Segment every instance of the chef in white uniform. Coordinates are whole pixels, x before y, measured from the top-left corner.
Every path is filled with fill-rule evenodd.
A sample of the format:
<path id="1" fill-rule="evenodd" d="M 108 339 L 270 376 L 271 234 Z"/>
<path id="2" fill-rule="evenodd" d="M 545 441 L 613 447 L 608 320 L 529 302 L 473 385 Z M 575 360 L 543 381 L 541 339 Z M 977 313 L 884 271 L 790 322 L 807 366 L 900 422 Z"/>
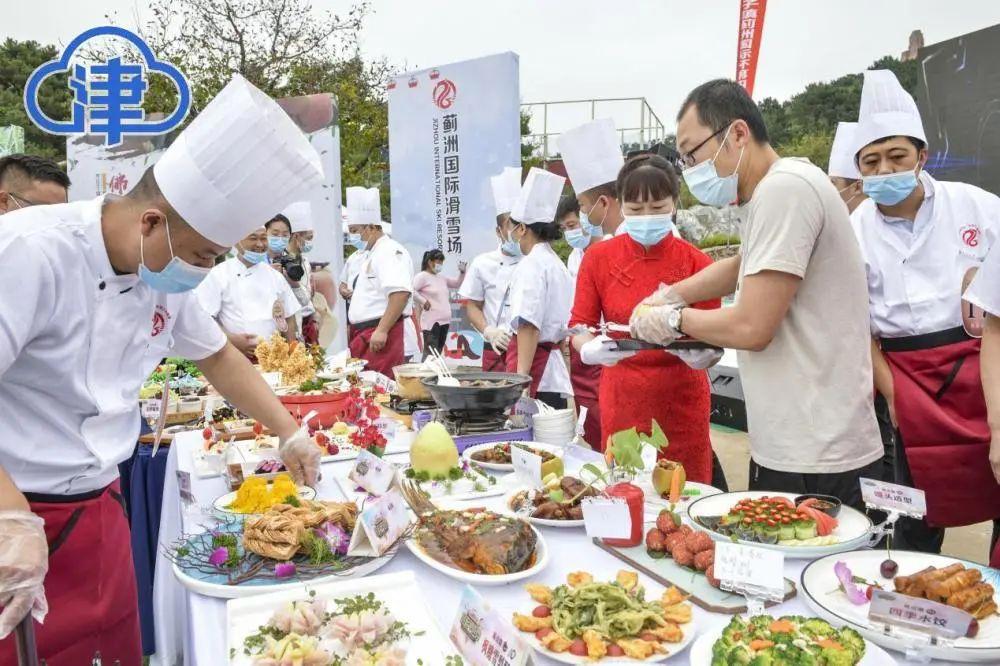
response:
<path id="1" fill-rule="evenodd" d="M 367 244 L 361 239 L 360 235 L 354 235 L 350 233 L 348 219 L 348 211 L 345 205 L 343 212 L 343 223 L 344 245 L 354 247 L 354 252 L 347 257 L 338 277 L 338 291 L 345 302 L 345 308 L 349 308 L 350 301 L 352 297 L 357 278 L 360 272 L 360 268 L 367 255 Z"/>
<path id="2" fill-rule="evenodd" d="M 354 288 L 348 313 L 349 327 L 349 346 L 353 357 L 368 361 L 367 368 L 392 377 L 392 368 L 405 362 L 404 321 L 411 313 L 410 297 L 412 290 L 413 267 L 410 255 L 404 247 L 384 233 L 378 188 L 348 187 L 346 191 L 350 242 L 356 245 L 363 241 L 368 254 L 362 263 Z"/>
<path id="3" fill-rule="evenodd" d="M 139 431 L 138 390 L 158 358 L 172 354 L 195 360 L 208 380 L 231 402 L 279 435 L 282 458 L 299 481 L 315 482 L 319 453 L 259 375 L 188 292 L 204 279 L 217 258 L 307 188 L 323 182 L 319 156 L 281 107 L 238 75 L 200 113 L 128 194 L 65 204 L 32 207 L 5 215 L 0 243 L 0 281 L 9 287 L 0 292 L 0 607 L 0 637 L 6 636 L 29 611 L 45 624 L 35 627 L 40 656 L 51 664 L 85 664 L 99 651 L 105 663 L 141 664 L 137 601 L 128 529 L 119 488 L 118 464 L 131 456 Z M 0 664 L 15 664 L 13 638 L 0 639 Z"/>
<path id="4" fill-rule="evenodd" d="M 862 189 L 861 175 L 855 161 L 855 152 L 854 137 L 857 126 L 857 122 L 839 122 L 831 149 L 828 167 L 828 175 L 851 213 L 867 198 Z"/>
<path id="5" fill-rule="evenodd" d="M 980 265 L 1000 230 L 1000 198 L 968 184 L 938 181 L 923 170 L 928 154 L 923 126 L 915 103 L 889 70 L 866 71 L 853 148 L 867 199 L 857 207 L 851 218 L 864 255 L 868 277 L 875 384 L 886 405 L 880 417 L 896 426 L 895 481 L 925 490 L 929 512 L 925 521 L 901 521 L 894 546 L 938 553 L 946 527 L 966 525 L 1000 517 L 1000 486 L 995 481 L 989 462 L 990 433 L 979 375 L 979 342 L 963 325 L 962 293 L 974 269 Z"/>
<path id="6" fill-rule="evenodd" d="M 237 255 L 216 265 L 194 291 L 201 305 L 209 315 L 216 319 L 231 342 L 252 360 L 257 343 L 268 338 L 280 331 L 289 341 L 296 340 L 296 325 L 295 316 L 302 307 L 284 276 L 268 264 L 268 243 L 266 230 L 262 225 L 236 244 Z"/>
<path id="7" fill-rule="evenodd" d="M 421 336 L 418 335 L 418 326 L 419 314 L 412 306 L 412 291 L 410 305 L 411 314 L 403 320 L 404 326 L 403 330 L 404 346 L 404 361 L 409 362 L 415 359 L 419 361 L 421 354 Z M 383 233 L 388 237 L 392 238 L 392 227 L 391 223 L 383 221 L 382 226 Z"/>
<path id="8" fill-rule="evenodd" d="M 509 325 L 514 334 L 506 354 L 507 371 L 532 376 L 528 394 L 556 408 L 565 408 L 573 391 L 567 366 L 560 347 L 566 337 L 573 294 L 573 281 L 568 271 L 549 243 L 562 236 L 555 215 L 565 178 L 544 170 L 532 167 L 511 210 L 512 238 L 517 241 L 524 258 L 515 269 L 510 288 Z"/>
<path id="9" fill-rule="evenodd" d="M 581 229 L 590 236 L 605 235 L 614 236 L 625 232 L 621 224 L 624 219 L 617 196 L 616 185 L 617 175 L 624 164 L 619 135 L 611 118 L 602 118 L 585 123 L 560 135 L 556 140 L 570 183 L 574 190 L 580 207 L 579 213 Z"/>
<path id="10" fill-rule="evenodd" d="M 481 366 L 484 371 L 503 371 L 505 364 L 504 357 L 512 335 L 506 314 L 509 304 L 509 288 L 511 276 L 523 255 L 517 243 L 510 238 L 511 225 L 510 211 L 521 189 L 521 167 L 505 167 L 501 173 L 491 177 L 491 185 L 496 211 L 496 222 L 495 233 L 499 242 L 497 249 L 476 256 L 469 265 L 465 279 L 459 289 L 459 297 L 466 301 L 466 311 L 472 325 L 482 334 L 484 342 Z"/>

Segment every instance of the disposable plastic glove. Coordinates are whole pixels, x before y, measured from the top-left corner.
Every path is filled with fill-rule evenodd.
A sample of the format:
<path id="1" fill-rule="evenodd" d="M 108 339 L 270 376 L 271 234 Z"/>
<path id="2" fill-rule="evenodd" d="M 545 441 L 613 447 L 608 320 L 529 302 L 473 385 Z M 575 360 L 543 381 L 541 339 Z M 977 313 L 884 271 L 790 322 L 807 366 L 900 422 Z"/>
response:
<path id="1" fill-rule="evenodd" d="M 512 336 L 508 330 L 492 326 L 486 326 L 483 332 L 484 339 L 486 339 L 497 353 L 501 353 L 506 351 L 509 345 Z"/>
<path id="2" fill-rule="evenodd" d="M 29 613 L 41 623 L 44 619 L 48 610 L 43 584 L 48 568 L 48 546 L 44 530 L 44 520 L 27 510 L 0 511 L 0 606 L 3 610 L 0 614 L 0 639 L 6 638 Z"/>
<path id="3" fill-rule="evenodd" d="M 672 311 L 680 309 L 681 305 L 650 306 L 639 304 L 633 311 L 629 323 L 632 336 L 641 340 L 658 344 L 666 345 L 681 337 L 682 333 L 674 328 L 669 323 L 669 316 Z"/>
<path id="4" fill-rule="evenodd" d="M 605 335 L 598 335 L 580 347 L 580 358 L 586 365 L 599 365 L 610 367 L 615 365 L 622 360 L 634 356 L 637 351 L 619 351 L 614 348 L 615 343 L 611 338 Z"/>
<path id="5" fill-rule="evenodd" d="M 692 368 L 698 370 L 704 370 L 712 367 L 717 364 L 723 355 L 723 351 L 714 349 L 681 349 L 679 350 L 668 350 L 668 353 L 674 354 L 687 365 Z"/>
<path id="6" fill-rule="evenodd" d="M 640 301 L 639 305 L 660 306 L 666 306 L 671 305 L 683 307 L 687 307 L 689 304 L 677 294 L 672 285 L 661 283 L 659 286 L 651 295 Z"/>
<path id="7" fill-rule="evenodd" d="M 318 447 L 314 444 L 305 428 L 300 428 L 290 437 L 280 443 L 279 452 L 281 458 L 296 483 L 314 487 L 318 479 L 321 455 Z"/>

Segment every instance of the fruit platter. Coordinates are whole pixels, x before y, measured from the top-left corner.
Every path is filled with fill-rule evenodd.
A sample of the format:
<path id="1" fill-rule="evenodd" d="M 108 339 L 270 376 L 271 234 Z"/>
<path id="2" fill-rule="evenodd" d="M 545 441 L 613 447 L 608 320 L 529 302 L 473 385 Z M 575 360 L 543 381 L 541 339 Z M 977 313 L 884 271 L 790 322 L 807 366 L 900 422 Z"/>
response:
<path id="1" fill-rule="evenodd" d="M 691 648 L 691 663 L 707 666 L 745 666 L 751 664 L 774 666 L 798 666 L 804 664 L 815 666 L 891 666 L 897 662 L 884 651 L 867 641 L 856 631 L 849 627 L 837 628 L 822 619 L 797 616 L 774 617 L 767 615 L 760 615 L 748 618 L 736 616 L 722 629 L 703 633 Z"/>
<path id="2" fill-rule="evenodd" d="M 227 621 L 230 665 L 239 666 L 270 666 L 293 664 L 304 666 L 369 665 L 439 664 L 443 666 L 460 666 L 463 662 L 435 622 L 412 572 L 406 571 L 358 580 L 324 583 L 227 602 Z"/>
<path id="3" fill-rule="evenodd" d="M 832 510 L 823 511 L 816 506 L 821 500 L 815 497 L 798 498 L 795 494 L 751 491 L 719 494 L 692 501 L 685 509 L 687 518 L 695 527 L 706 532 L 715 540 L 725 539 L 783 552 L 788 558 L 813 558 L 856 549 L 869 544 L 873 529 L 872 521 L 864 514 L 849 507 L 836 505 L 836 516 L 831 515 Z"/>
<path id="4" fill-rule="evenodd" d="M 636 572 L 620 570 L 612 582 L 598 582 L 591 573 L 581 571 L 568 573 L 565 583 L 552 588 L 541 584 L 527 584 L 525 588 L 534 605 L 528 613 L 513 612 L 512 623 L 516 629 L 529 634 L 529 642 L 537 652 L 559 662 L 571 664 L 606 663 L 612 664 L 661 662 L 680 652 L 694 639 L 695 631 L 692 622 L 692 607 L 677 588 L 667 588 L 659 599 L 648 598 Z"/>
<path id="5" fill-rule="evenodd" d="M 962 662 L 1000 663 L 1000 616 L 996 613 L 1000 598 L 996 590 L 1000 584 L 1000 571 L 978 564 L 952 557 L 907 551 L 862 550 L 835 554 L 809 563 L 802 572 L 801 585 L 807 603 L 814 612 L 831 622 L 852 627 L 871 641 L 892 650 L 903 651 L 920 641 L 909 631 L 885 631 L 884 625 L 873 623 L 868 616 L 872 591 L 878 589 L 945 604 L 969 613 L 972 617 L 966 636 L 955 639 L 952 645 L 923 645 L 921 651 L 931 658 Z"/>

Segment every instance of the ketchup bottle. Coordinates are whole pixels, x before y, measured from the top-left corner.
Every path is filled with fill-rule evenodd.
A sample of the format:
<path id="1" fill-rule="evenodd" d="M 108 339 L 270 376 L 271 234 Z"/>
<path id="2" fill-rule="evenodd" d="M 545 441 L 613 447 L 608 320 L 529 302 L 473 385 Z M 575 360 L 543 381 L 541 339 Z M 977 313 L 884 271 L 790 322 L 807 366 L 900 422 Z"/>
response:
<path id="1" fill-rule="evenodd" d="M 639 545 L 643 540 L 644 514 L 644 494 L 641 488 L 628 481 L 622 481 L 609 486 L 605 490 L 605 494 L 610 497 L 619 497 L 624 499 L 628 507 L 631 524 L 630 535 L 627 539 L 620 539 L 604 538 L 603 542 L 609 545 L 619 547 L 631 547 Z"/>

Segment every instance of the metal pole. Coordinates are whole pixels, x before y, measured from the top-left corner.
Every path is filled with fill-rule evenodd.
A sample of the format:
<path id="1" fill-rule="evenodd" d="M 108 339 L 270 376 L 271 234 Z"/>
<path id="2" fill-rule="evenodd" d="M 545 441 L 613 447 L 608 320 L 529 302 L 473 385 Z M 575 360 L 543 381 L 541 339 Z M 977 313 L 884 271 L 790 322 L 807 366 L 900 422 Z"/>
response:
<path id="1" fill-rule="evenodd" d="M 547 114 L 547 110 L 548 104 L 544 102 L 543 107 L 543 162 L 548 162 L 548 137 Z"/>
<path id="2" fill-rule="evenodd" d="M 591 120 L 594 120 L 596 116 L 596 100 L 592 99 L 591 102 Z"/>
<path id="3" fill-rule="evenodd" d="M 639 149 L 644 149 L 647 147 L 644 140 L 645 120 L 645 99 L 641 97 L 640 102 L 640 122 L 639 145 Z"/>

